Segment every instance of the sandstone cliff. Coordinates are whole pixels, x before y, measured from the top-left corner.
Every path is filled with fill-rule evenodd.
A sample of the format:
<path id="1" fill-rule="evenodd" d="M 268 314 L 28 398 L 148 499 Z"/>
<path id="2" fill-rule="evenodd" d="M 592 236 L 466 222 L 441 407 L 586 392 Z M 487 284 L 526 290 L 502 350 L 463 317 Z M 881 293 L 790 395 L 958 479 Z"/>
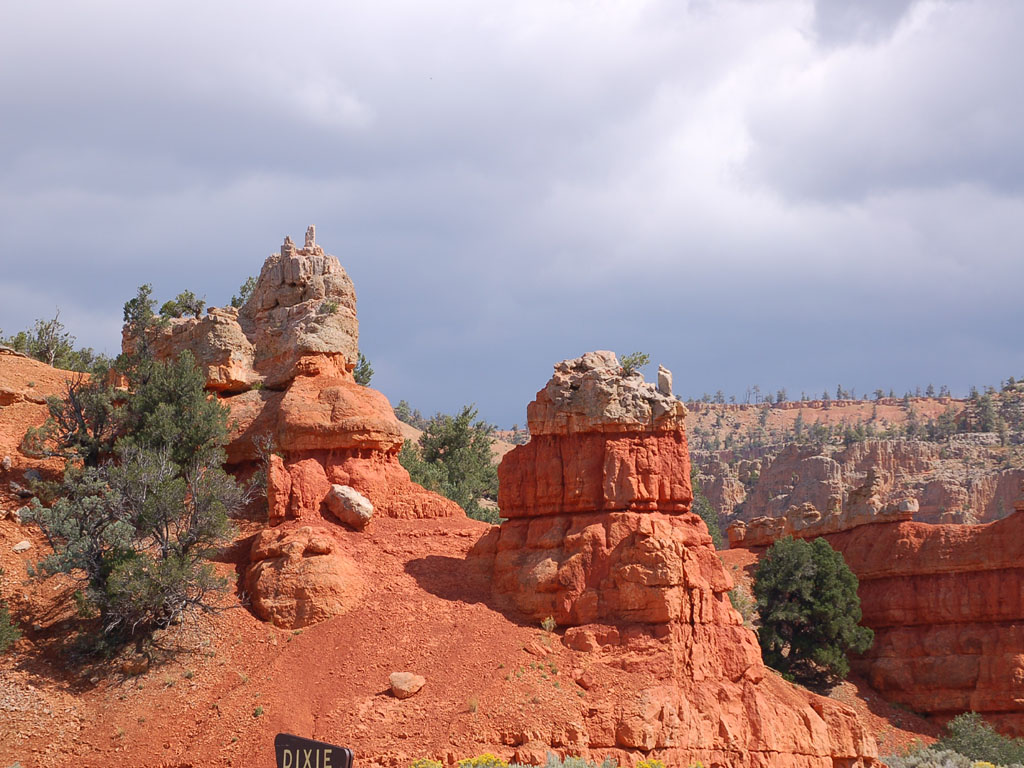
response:
<path id="1" fill-rule="evenodd" d="M 849 709 L 789 684 L 763 666 L 756 638 L 732 607 L 727 595 L 732 583 L 716 555 L 704 522 L 689 510 L 692 499 L 683 405 L 663 386 L 658 390 L 638 376 L 623 376 L 614 355 L 602 351 L 558 364 L 552 379 L 528 408 L 531 441 L 510 451 L 499 468 L 501 509 L 509 519 L 478 542 L 472 561 L 492 576 L 492 592 L 497 603 L 513 614 L 538 622 L 548 617 L 564 627 L 563 644 L 585 655 L 581 682 L 588 690 L 589 704 L 580 712 L 587 746 L 596 755 L 609 748 L 658 757 L 670 765 L 761 766 L 859 766 L 875 764 L 875 743 Z"/>
<path id="2" fill-rule="evenodd" d="M 943 443 L 903 440 L 867 440 L 848 447 L 788 444 L 776 453 L 758 459 L 729 462 L 707 458 L 704 467 L 704 491 L 721 512 L 724 526 L 737 523 L 731 535 L 735 546 L 761 546 L 783 535 L 811 527 L 807 535 L 821 535 L 879 519 L 909 519 L 933 523 L 975 523 L 1000 519 L 1011 512 L 1024 470 L 1008 465 L 1006 457 L 999 457 L 1009 449 L 988 445 L 976 436 L 962 435 Z"/>
<path id="3" fill-rule="evenodd" d="M 789 510 L 780 517 L 763 517 L 729 526 L 730 547 L 754 548 L 756 553 L 786 535 L 809 539 L 824 536 L 857 575 L 864 624 L 875 631 L 874 646 L 852 664 L 885 699 L 941 721 L 965 711 L 979 712 L 1007 734 L 1024 735 L 1024 697 L 1021 686 L 1024 676 L 1024 592 L 1024 502 L 1008 517 L 982 525 L 930 524 L 911 521 L 917 502 L 911 498 L 895 508 L 883 509 L 876 495 L 861 493 L 849 509 L 822 517 L 810 503 Z"/>
<path id="4" fill-rule="evenodd" d="M 874 647 L 854 665 L 886 699 L 944 720 L 963 711 L 976 711 L 1009 735 L 1024 735 L 1024 507 L 1018 504 L 1018 511 L 1004 519 L 984 525 L 932 525 L 910 522 L 867 525 L 825 537 L 840 552 L 859 579 L 864 624 L 876 631 Z"/>

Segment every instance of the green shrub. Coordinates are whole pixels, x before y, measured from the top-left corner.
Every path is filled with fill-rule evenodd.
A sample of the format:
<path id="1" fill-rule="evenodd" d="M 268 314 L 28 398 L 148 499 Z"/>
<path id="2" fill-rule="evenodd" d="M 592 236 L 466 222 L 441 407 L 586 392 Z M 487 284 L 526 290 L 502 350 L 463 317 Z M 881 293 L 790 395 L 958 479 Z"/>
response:
<path id="1" fill-rule="evenodd" d="M 353 372 L 354 377 L 356 382 L 363 386 L 368 386 L 372 378 L 374 371 L 368 359 L 367 359 L 360 350 L 358 354 L 358 360 Z"/>
<path id="2" fill-rule="evenodd" d="M 7 605 L 0 601 L 0 653 L 6 653 L 21 636 L 18 626 L 11 617 Z"/>
<path id="3" fill-rule="evenodd" d="M 1000 734 L 977 713 L 970 712 L 959 715 L 949 722 L 946 727 L 947 734 L 934 745 L 936 749 L 952 750 L 976 761 L 987 761 L 997 764 L 1024 763 L 1024 739 L 1015 739 L 1006 737 Z"/>
<path id="4" fill-rule="evenodd" d="M 737 584 L 728 594 L 731 604 L 740 614 L 746 627 L 753 628 L 756 615 L 756 606 L 753 598 L 746 587 Z"/>
<path id="5" fill-rule="evenodd" d="M 53 551 L 34 568 L 42 573 L 68 573 L 82 581 L 79 612 L 100 616 L 97 646 L 107 648 L 182 619 L 188 613 L 213 610 L 212 594 L 227 587 L 225 580 L 217 577 L 207 557 L 230 535 L 229 515 L 244 506 L 248 494 L 222 469 L 227 431 L 227 410 L 217 399 L 208 399 L 204 377 L 189 352 L 167 363 L 152 360 L 144 351 L 122 363 L 130 391 L 119 395 L 120 404 L 97 383 L 91 383 L 100 416 L 115 427 L 86 429 L 84 433 L 54 429 L 47 435 L 56 452 L 68 457 L 63 480 L 47 490 L 49 507 L 35 499 L 26 518 L 39 524 Z M 143 333 L 153 320 L 148 292 L 140 288 L 140 297 L 126 305 L 125 312 Z M 67 401 L 60 407 L 73 414 L 78 406 Z"/>
<path id="6" fill-rule="evenodd" d="M 0 336 L 0 343 L 54 367 L 86 373 L 103 372 L 110 366 L 110 360 L 104 355 L 95 353 L 92 348 L 75 348 L 75 336 L 67 332 L 63 323 L 59 319 L 61 310 L 57 309 L 54 318 L 49 320 L 37 319 L 30 330 L 21 331 L 14 335 L 6 338 Z"/>
<path id="7" fill-rule="evenodd" d="M 251 296 L 257 283 L 257 279 L 253 276 L 249 276 L 239 289 L 239 294 L 231 297 L 230 305 L 235 308 L 241 308 L 248 300 Z"/>
<path id="8" fill-rule="evenodd" d="M 939 749 L 937 744 L 930 748 L 918 749 L 904 755 L 891 755 L 883 758 L 884 763 L 891 768 L 1024 768 L 1018 763 L 1007 765 L 998 765 L 985 761 L 973 761 L 969 758 L 955 751 L 947 749 Z"/>
<path id="9" fill-rule="evenodd" d="M 491 457 L 494 427 L 481 420 L 477 420 L 478 412 L 473 406 L 467 405 L 456 416 L 438 414 L 427 423 L 417 446 L 407 440 L 399 454 L 399 459 L 414 481 L 428 489 L 440 493 L 460 505 L 470 517 L 492 523 L 498 522 L 497 514 L 481 506 L 479 501 L 482 497 L 497 498 L 497 473 Z"/>
<path id="10" fill-rule="evenodd" d="M 205 299 L 199 299 L 193 292 L 186 290 L 179 294 L 175 299 L 167 301 L 162 305 L 159 313 L 161 317 L 168 318 L 180 318 L 186 315 L 191 314 L 198 319 L 206 305 Z"/>
<path id="11" fill-rule="evenodd" d="M 695 464 L 691 469 L 691 485 L 693 497 L 692 509 L 705 523 L 711 536 L 713 544 L 716 550 L 724 550 L 725 544 L 721 531 L 718 512 L 703 493 L 699 481 L 699 470 Z"/>
<path id="12" fill-rule="evenodd" d="M 637 372 L 642 367 L 646 365 L 650 362 L 650 357 L 647 353 L 639 352 L 633 352 L 633 353 L 622 355 L 619 360 L 623 376 L 630 376 Z"/>
<path id="13" fill-rule="evenodd" d="M 443 765 L 441 761 L 435 760 L 428 758 L 420 758 L 413 762 L 408 768 L 443 768 Z"/>
<path id="14" fill-rule="evenodd" d="M 859 625 L 861 614 L 857 579 L 843 559 L 822 537 L 811 542 L 788 537 L 775 542 L 768 550 L 757 570 L 754 587 L 760 622 L 758 633 L 765 664 L 802 683 L 821 686 L 843 678 L 849 672 L 848 651 L 864 652 L 873 642 L 873 631 Z"/>
<path id="15" fill-rule="evenodd" d="M 617 768 L 617 761 L 611 758 L 606 758 L 599 764 L 592 761 L 588 761 L 580 757 L 574 757 L 568 756 L 563 760 L 553 753 L 548 752 L 547 761 L 542 768 Z M 514 763 L 510 768 L 526 768 Z"/>

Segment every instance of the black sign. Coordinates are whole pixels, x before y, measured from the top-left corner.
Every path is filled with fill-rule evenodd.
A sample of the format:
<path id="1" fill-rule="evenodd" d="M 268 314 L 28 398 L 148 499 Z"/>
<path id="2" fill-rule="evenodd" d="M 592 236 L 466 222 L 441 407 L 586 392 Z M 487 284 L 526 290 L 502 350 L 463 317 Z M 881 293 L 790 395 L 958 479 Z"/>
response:
<path id="1" fill-rule="evenodd" d="M 282 733 L 275 737 L 275 750 L 278 768 L 353 768 L 353 753 L 350 749 Z"/>

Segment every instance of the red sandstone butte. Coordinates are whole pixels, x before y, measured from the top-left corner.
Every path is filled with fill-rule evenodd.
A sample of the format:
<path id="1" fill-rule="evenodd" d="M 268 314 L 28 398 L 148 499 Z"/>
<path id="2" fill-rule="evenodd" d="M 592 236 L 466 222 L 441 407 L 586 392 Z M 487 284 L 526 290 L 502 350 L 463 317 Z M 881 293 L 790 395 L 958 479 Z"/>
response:
<path id="1" fill-rule="evenodd" d="M 674 766 L 694 763 L 741 768 L 850 768 L 877 765 L 875 743 L 850 708 L 787 683 L 763 665 L 755 634 L 745 626 L 727 597 L 732 581 L 717 557 L 704 522 L 691 511 L 690 464 L 683 424 L 686 411 L 662 378 L 657 389 L 638 375 L 625 376 L 612 352 L 596 352 L 555 366 L 555 375 L 527 411 L 532 441 L 511 451 L 499 466 L 500 506 L 508 520 L 478 541 L 474 555 L 484 572 L 491 571 L 493 600 L 511 614 L 537 623 L 550 616 L 565 629 L 561 642 L 581 654 L 579 678 L 589 700 L 580 725 L 590 755 L 610 748 L 634 758 L 654 757 Z"/>

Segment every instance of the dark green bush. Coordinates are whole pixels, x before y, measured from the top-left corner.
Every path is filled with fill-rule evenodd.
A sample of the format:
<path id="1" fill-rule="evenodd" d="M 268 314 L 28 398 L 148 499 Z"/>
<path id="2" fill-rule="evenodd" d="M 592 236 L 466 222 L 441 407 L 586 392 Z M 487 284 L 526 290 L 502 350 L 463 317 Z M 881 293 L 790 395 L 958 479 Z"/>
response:
<path id="1" fill-rule="evenodd" d="M 479 504 L 481 498 L 497 498 L 497 474 L 491 455 L 494 427 L 477 418 L 479 412 L 471 405 L 463 408 L 457 416 L 438 414 L 427 423 L 417 447 L 406 441 L 399 455 L 400 461 L 414 481 L 458 503 L 470 517 L 488 522 L 497 522 L 497 514 Z"/>
<path id="2" fill-rule="evenodd" d="M 17 625 L 11 617 L 7 605 L 0 601 L 0 654 L 6 653 L 21 636 L 21 633 Z"/>
<path id="3" fill-rule="evenodd" d="M 840 555 L 822 538 L 809 542 L 788 537 L 775 542 L 767 551 L 756 572 L 754 590 L 760 622 L 758 634 L 765 663 L 801 683 L 818 686 L 829 684 L 845 677 L 849 670 L 848 651 L 864 652 L 873 642 L 873 631 L 859 625 L 861 614 L 857 579 Z"/>
<path id="4" fill-rule="evenodd" d="M 127 379 L 129 391 L 116 393 L 98 379 L 69 388 L 65 401 L 50 404 L 51 417 L 35 442 L 67 460 L 63 480 L 46 489 L 46 505 L 37 498 L 26 518 L 39 524 L 53 551 L 35 567 L 41 573 L 69 573 L 82 582 L 77 599 L 80 615 L 99 616 L 98 643 L 108 647 L 175 622 L 195 611 L 214 610 L 214 594 L 227 584 L 215 575 L 208 558 L 231 534 L 229 516 L 244 505 L 248 494 L 222 469 L 227 431 L 227 409 L 205 391 L 205 379 L 189 352 L 170 362 L 152 360 L 144 341 L 135 355 L 119 360 L 118 366 Z M 149 285 L 125 305 L 125 323 L 142 339 L 156 321 Z"/>
<path id="5" fill-rule="evenodd" d="M 368 386 L 372 378 L 374 371 L 368 359 L 364 356 L 362 352 L 358 352 L 358 360 L 353 372 L 354 377 L 357 383 L 363 386 Z"/>

